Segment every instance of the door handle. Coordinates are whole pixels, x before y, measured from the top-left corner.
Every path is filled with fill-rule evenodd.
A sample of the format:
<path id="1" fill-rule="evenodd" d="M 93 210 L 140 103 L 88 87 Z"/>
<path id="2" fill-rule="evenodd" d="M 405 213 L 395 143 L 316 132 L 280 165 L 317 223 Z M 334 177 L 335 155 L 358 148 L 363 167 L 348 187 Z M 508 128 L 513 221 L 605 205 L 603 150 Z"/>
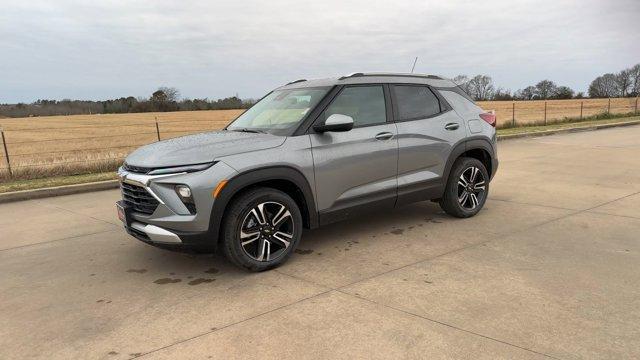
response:
<path id="1" fill-rule="evenodd" d="M 374 137 L 378 140 L 387 140 L 392 138 L 393 137 L 393 133 L 389 132 L 383 132 L 378 134 Z"/>
<path id="2" fill-rule="evenodd" d="M 457 123 L 448 123 L 445 125 L 445 129 L 448 130 L 455 130 L 459 128 L 459 124 Z"/>

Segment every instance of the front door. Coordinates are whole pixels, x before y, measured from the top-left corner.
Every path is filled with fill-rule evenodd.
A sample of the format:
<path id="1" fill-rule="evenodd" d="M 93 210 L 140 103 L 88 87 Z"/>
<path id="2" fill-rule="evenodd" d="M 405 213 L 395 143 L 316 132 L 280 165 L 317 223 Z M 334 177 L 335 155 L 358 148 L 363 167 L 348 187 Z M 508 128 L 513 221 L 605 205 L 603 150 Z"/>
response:
<path id="1" fill-rule="evenodd" d="M 383 85 L 356 85 L 344 87 L 317 121 L 323 121 L 332 114 L 340 114 L 352 117 L 354 121 L 354 128 L 345 132 L 330 132 L 310 134 L 315 172 L 317 201 L 321 224 L 345 218 L 358 211 L 376 208 L 393 208 L 396 199 L 397 179 L 398 145 L 396 125 L 388 120 L 387 102 Z"/>

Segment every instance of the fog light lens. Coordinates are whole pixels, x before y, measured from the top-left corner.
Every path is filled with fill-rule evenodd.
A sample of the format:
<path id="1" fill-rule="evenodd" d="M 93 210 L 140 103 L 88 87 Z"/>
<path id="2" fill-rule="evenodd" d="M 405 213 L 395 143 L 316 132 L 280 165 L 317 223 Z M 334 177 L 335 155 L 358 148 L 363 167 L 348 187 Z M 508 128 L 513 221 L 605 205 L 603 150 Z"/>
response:
<path id="1" fill-rule="evenodd" d="M 192 194 L 190 189 L 188 186 L 184 185 L 177 185 L 175 188 L 175 189 L 177 193 L 182 199 L 187 200 L 185 199 L 190 199 Z"/>

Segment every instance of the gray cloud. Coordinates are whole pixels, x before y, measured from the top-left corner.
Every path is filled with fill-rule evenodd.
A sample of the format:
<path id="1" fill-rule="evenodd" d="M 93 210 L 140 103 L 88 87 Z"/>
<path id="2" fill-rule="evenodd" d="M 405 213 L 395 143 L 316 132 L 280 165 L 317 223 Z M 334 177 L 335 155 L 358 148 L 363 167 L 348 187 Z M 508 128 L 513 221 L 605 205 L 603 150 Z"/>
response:
<path id="1" fill-rule="evenodd" d="M 146 96 L 159 85 L 175 86 L 187 97 L 223 97 L 238 93 L 244 97 L 257 97 L 272 88 L 293 79 L 338 75 L 356 71 L 408 71 L 415 56 L 420 57 L 415 71 L 445 75 L 488 73 L 501 86 L 514 90 L 547 78 L 583 91 L 595 76 L 640 62 L 640 2 L 633 0 L 605 1 L 501 1 L 328 1 L 313 2 L 277 1 L 114 1 L 90 4 L 72 1 L 0 1 L 0 102 L 32 101 L 38 98 L 69 98 L 102 99 L 129 95 Z"/>

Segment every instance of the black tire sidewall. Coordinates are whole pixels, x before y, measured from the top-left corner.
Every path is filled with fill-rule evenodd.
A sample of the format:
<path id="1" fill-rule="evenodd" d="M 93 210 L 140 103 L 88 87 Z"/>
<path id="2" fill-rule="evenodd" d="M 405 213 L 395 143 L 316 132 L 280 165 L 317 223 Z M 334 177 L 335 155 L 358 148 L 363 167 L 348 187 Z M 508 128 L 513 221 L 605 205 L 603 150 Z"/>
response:
<path id="1" fill-rule="evenodd" d="M 223 224 L 223 250 L 226 257 L 235 264 L 251 271 L 264 271 L 278 266 L 287 260 L 291 255 L 299 243 L 303 229 L 303 223 L 301 213 L 295 201 L 285 193 L 276 189 L 268 188 L 255 188 L 244 193 L 232 201 L 225 214 Z M 286 251 L 277 258 L 266 262 L 262 262 L 255 260 L 246 254 L 241 245 L 239 234 L 242 222 L 249 211 L 259 204 L 267 201 L 272 201 L 280 203 L 286 206 L 292 215 L 294 227 L 294 234 L 289 247 Z"/>
<path id="2" fill-rule="evenodd" d="M 488 172 L 484 164 L 478 159 L 466 157 L 458 158 L 453 166 L 445 189 L 445 193 L 441 202 L 441 207 L 449 214 L 457 217 L 464 218 L 470 217 L 476 215 L 483 207 L 489 194 L 489 177 Z M 475 209 L 471 210 L 465 208 L 457 201 L 458 195 L 458 179 L 465 170 L 473 166 L 479 168 L 485 180 L 485 188 L 484 195 Z"/>

